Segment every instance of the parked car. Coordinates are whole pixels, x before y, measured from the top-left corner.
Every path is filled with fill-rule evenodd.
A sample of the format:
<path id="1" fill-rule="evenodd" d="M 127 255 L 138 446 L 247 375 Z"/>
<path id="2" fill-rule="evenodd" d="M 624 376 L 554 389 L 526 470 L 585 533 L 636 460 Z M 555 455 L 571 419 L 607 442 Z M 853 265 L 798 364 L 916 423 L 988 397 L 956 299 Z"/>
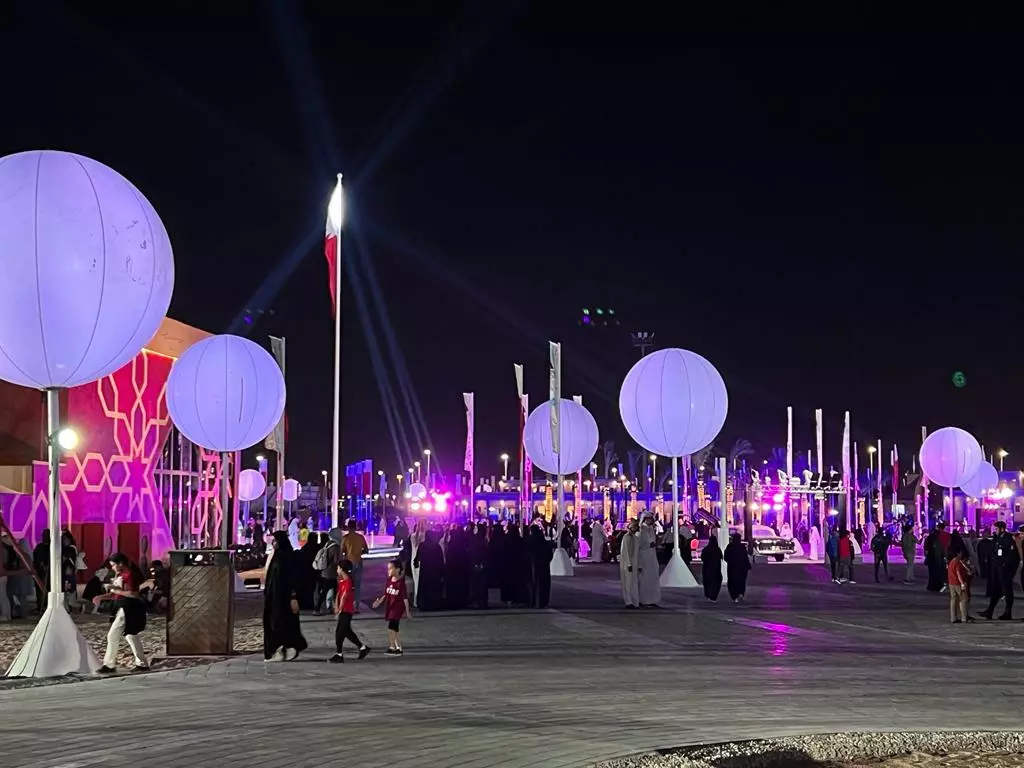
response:
<path id="1" fill-rule="evenodd" d="M 778 562 L 784 561 L 786 557 L 794 555 L 796 551 L 796 545 L 794 540 L 781 538 L 770 526 L 754 523 L 752 527 L 752 541 L 748 543 L 748 551 L 752 557 L 774 558 Z M 707 538 L 702 539 L 695 539 L 690 543 L 695 557 L 699 557 L 699 553 L 707 543 Z M 743 529 L 739 526 L 730 526 L 729 530 L 730 536 L 737 533 L 743 536 Z"/>

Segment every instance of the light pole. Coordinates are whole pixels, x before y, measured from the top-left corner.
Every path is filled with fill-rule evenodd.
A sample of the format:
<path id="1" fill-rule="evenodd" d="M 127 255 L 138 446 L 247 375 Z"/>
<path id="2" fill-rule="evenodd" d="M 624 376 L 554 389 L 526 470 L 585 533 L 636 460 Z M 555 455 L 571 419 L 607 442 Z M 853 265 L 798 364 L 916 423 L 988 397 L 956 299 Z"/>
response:
<path id="1" fill-rule="evenodd" d="M 402 483 L 404 479 L 404 475 L 400 473 L 396 474 L 396 478 L 398 485 L 398 491 L 395 497 L 395 505 L 397 510 L 398 498 L 402 497 Z"/>
<path id="2" fill-rule="evenodd" d="M 381 519 L 381 523 L 386 525 L 386 503 L 387 487 L 385 478 L 385 474 L 383 470 L 377 470 L 378 482 L 378 492 L 380 496 L 382 516 Z"/>
<path id="3" fill-rule="evenodd" d="M 650 489 L 650 495 L 648 508 L 648 512 L 653 514 L 654 504 L 654 496 L 656 480 L 656 464 L 657 456 L 654 454 L 650 454 L 649 459 L 652 465 Z"/>
<path id="4" fill-rule="evenodd" d="M 324 492 L 325 508 L 326 515 L 332 514 L 329 508 L 331 496 L 328 487 L 328 470 L 322 470 L 321 472 Z"/>
<path id="5" fill-rule="evenodd" d="M 407 467 L 408 477 L 408 481 L 410 485 L 414 482 L 414 469 L 413 467 L 409 467 L 408 469 Z"/>
<path id="6" fill-rule="evenodd" d="M 422 479 L 421 468 L 421 463 L 415 460 L 414 465 L 416 473 L 416 481 L 420 483 Z"/>
<path id="7" fill-rule="evenodd" d="M 1007 455 L 1008 457 L 1008 452 L 1002 449 L 1000 449 L 997 454 L 999 458 L 1000 466 L 1000 472 L 1003 472 L 1004 468 L 1004 460 Z"/>
<path id="8" fill-rule="evenodd" d="M 430 484 L 430 471 L 431 451 L 430 449 L 426 449 L 422 452 L 426 459 L 426 473 L 428 485 Z"/>
<path id="9" fill-rule="evenodd" d="M 503 479 L 507 481 L 508 477 L 508 469 L 509 455 L 506 453 L 502 453 L 500 457 L 504 464 Z"/>

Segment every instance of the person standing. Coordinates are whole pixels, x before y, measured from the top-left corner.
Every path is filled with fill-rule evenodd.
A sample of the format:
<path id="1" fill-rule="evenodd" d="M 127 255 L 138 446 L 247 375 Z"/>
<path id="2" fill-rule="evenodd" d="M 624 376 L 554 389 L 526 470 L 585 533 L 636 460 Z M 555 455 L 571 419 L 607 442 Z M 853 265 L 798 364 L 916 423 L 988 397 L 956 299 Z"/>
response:
<path id="1" fill-rule="evenodd" d="M 916 556 L 916 549 L 918 542 L 911 525 L 906 525 L 903 529 L 902 537 L 900 542 L 902 554 L 905 561 L 905 573 L 903 584 L 909 585 L 914 583 L 915 579 L 914 572 L 914 567 Z"/>
<path id="2" fill-rule="evenodd" d="M 592 562 L 599 563 L 603 562 L 603 554 L 605 546 L 606 538 L 603 520 L 597 520 L 592 524 L 591 539 L 591 547 L 590 558 Z"/>
<path id="3" fill-rule="evenodd" d="M 546 537 L 539 522 L 530 525 L 528 542 L 532 575 L 531 585 L 530 606 L 543 609 L 548 607 L 550 599 L 551 585 L 550 565 L 553 558 L 553 549 L 551 541 Z"/>
<path id="4" fill-rule="evenodd" d="M 838 543 L 838 569 L 837 573 L 839 582 L 854 584 L 856 583 L 853 577 L 853 546 L 848 529 L 840 532 Z"/>
<path id="5" fill-rule="evenodd" d="M 92 601 L 98 606 L 103 600 L 116 600 L 116 612 L 111 622 L 107 637 L 106 649 L 102 665 L 98 671 L 99 674 L 111 674 L 117 672 L 117 659 L 122 637 L 125 639 L 134 657 L 134 670 L 141 671 L 149 669 L 141 641 L 138 636 L 146 627 L 146 608 L 138 592 L 140 581 L 139 574 L 133 569 L 128 557 L 119 552 L 111 557 L 109 562 L 115 574 L 111 587 L 106 594 L 96 596 Z"/>
<path id="6" fill-rule="evenodd" d="M 969 590 L 971 573 L 965 558 L 966 552 L 962 549 L 951 549 L 951 555 L 947 569 L 947 582 L 949 587 L 950 617 L 950 623 L 956 623 L 973 622 L 974 620 L 969 614 L 969 608 L 970 594 Z"/>
<path id="7" fill-rule="evenodd" d="M 368 545 L 365 538 L 358 532 L 355 519 L 350 519 L 347 524 L 347 532 L 342 540 L 342 557 L 352 563 L 352 569 L 351 578 L 353 583 L 355 607 L 355 613 L 359 613 L 363 570 L 363 557 L 368 551 Z"/>
<path id="8" fill-rule="evenodd" d="M 638 522 L 634 519 L 629 522 L 626 529 L 621 536 L 619 552 L 620 576 L 623 599 L 627 608 L 636 608 L 639 604 L 638 570 L 639 566 L 638 553 Z"/>
<path id="9" fill-rule="evenodd" d="M 707 544 L 702 551 L 701 555 L 703 588 L 706 599 L 712 602 L 717 602 L 722 584 L 722 567 L 723 553 L 716 536 L 712 533 Z"/>
<path id="10" fill-rule="evenodd" d="M 1012 620 L 1012 610 L 1014 599 L 1014 577 L 1021 559 L 1013 536 L 1007 532 L 1005 522 L 1000 520 L 995 523 L 996 533 L 993 539 L 991 558 L 989 564 L 987 584 L 987 595 L 990 601 L 988 607 L 981 615 L 986 619 L 991 620 L 1000 599 L 1005 599 L 1004 611 L 998 618 L 1002 620 Z"/>
<path id="11" fill-rule="evenodd" d="M 746 548 L 739 533 L 734 533 L 724 553 L 727 570 L 727 587 L 731 598 L 735 604 L 744 599 L 747 580 L 751 565 Z"/>
<path id="12" fill-rule="evenodd" d="M 362 660 L 371 652 L 370 648 L 360 640 L 352 628 L 352 622 L 354 610 L 354 592 L 350 574 L 353 565 L 347 560 L 343 560 L 336 566 L 337 580 L 335 595 L 334 608 L 337 618 L 335 633 L 336 653 L 329 659 L 329 663 L 344 663 L 343 644 L 346 638 L 359 649 L 358 659 Z"/>
<path id="13" fill-rule="evenodd" d="M 284 531 L 274 531 L 272 540 L 273 554 L 267 571 L 264 598 L 263 625 L 265 662 L 291 661 L 309 646 L 301 632 L 298 597 L 299 579 L 295 557 L 288 534 Z"/>
<path id="14" fill-rule="evenodd" d="M 639 605 L 643 608 L 658 607 L 661 598 L 658 563 L 656 549 L 656 531 L 652 515 L 646 515 L 637 536 L 638 566 L 637 576 Z"/>
<path id="15" fill-rule="evenodd" d="M 385 655 L 394 656 L 403 656 L 403 650 L 400 637 L 400 622 L 402 618 L 411 619 L 411 612 L 406 590 L 406 584 L 400 560 L 391 560 L 388 565 L 388 575 L 384 593 L 373 602 L 374 610 L 383 603 L 385 607 L 385 618 L 388 625 L 389 645 Z"/>
<path id="16" fill-rule="evenodd" d="M 888 568 L 888 550 L 892 543 L 888 533 L 885 529 L 880 527 L 873 536 L 870 543 L 874 561 L 874 574 L 875 582 L 879 583 L 879 569 L 881 565 L 887 581 L 892 581 Z"/>
<path id="17" fill-rule="evenodd" d="M 328 536 L 328 540 L 325 546 L 318 550 L 314 559 L 313 568 L 318 571 L 319 579 L 316 590 L 316 596 L 314 608 L 314 614 L 318 616 L 329 612 L 332 602 L 331 596 L 336 594 L 335 589 L 338 577 L 338 565 L 341 560 L 340 547 L 336 539 L 337 531 L 332 531 Z"/>
<path id="18" fill-rule="evenodd" d="M 839 561 L 839 538 L 835 528 L 829 530 L 829 535 L 825 545 L 825 552 L 830 570 L 832 583 L 840 584 L 838 569 Z"/>

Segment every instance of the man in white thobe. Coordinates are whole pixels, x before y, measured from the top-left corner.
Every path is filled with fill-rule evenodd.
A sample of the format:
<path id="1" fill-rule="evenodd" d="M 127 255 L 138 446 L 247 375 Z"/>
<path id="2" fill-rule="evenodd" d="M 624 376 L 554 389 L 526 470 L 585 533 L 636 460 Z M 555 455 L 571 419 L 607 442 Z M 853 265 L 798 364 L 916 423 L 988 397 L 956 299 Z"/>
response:
<path id="1" fill-rule="evenodd" d="M 590 558 L 592 562 L 602 563 L 602 556 L 606 539 L 603 520 L 595 520 L 592 525 Z"/>
<path id="2" fill-rule="evenodd" d="M 638 539 L 637 534 L 638 526 L 636 520 L 631 520 L 621 538 L 619 557 L 621 583 L 623 599 L 626 607 L 636 608 L 639 604 L 638 583 Z"/>
<path id="3" fill-rule="evenodd" d="M 638 592 L 639 603 L 641 607 L 652 607 L 659 605 L 661 595 L 660 591 L 659 570 L 656 551 L 656 532 L 653 519 L 649 516 L 644 518 L 644 522 L 637 534 Z"/>

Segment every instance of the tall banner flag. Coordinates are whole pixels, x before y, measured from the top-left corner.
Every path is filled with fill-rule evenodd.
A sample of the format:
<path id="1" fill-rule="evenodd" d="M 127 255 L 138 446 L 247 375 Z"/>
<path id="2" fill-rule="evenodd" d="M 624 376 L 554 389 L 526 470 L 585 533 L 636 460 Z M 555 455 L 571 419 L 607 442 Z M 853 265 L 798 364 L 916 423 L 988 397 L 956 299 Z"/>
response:
<path id="1" fill-rule="evenodd" d="M 878 497 L 878 525 L 883 524 L 885 519 L 884 506 L 884 499 L 882 483 L 882 472 L 883 462 L 882 441 L 880 438 L 877 442 L 878 465 L 877 470 Z"/>
<path id="2" fill-rule="evenodd" d="M 577 538 L 580 542 L 582 538 L 583 497 L 582 472 L 582 467 L 577 473 L 575 493 L 575 501 L 577 524 Z M 583 400 L 581 395 L 574 395 L 573 399 L 578 405 L 583 406 Z"/>
<path id="3" fill-rule="evenodd" d="M 286 427 L 286 414 L 282 413 L 280 420 L 265 440 L 265 448 L 269 451 L 274 451 L 277 455 L 277 461 L 275 483 L 277 491 L 277 499 L 275 503 L 277 511 L 276 517 L 279 523 L 284 520 L 283 509 L 283 485 L 285 476 L 285 448 L 287 436 Z M 276 337 L 270 336 L 272 354 L 281 369 L 283 377 L 285 374 L 285 339 Z M 264 524 L 268 524 L 265 519 Z"/>
<path id="4" fill-rule="evenodd" d="M 476 516 L 475 493 L 474 453 L 473 439 L 474 429 L 474 393 L 463 393 L 466 410 L 467 432 L 464 465 L 464 470 L 469 476 L 471 503 L 470 519 L 474 520 Z"/>
<path id="5" fill-rule="evenodd" d="M 891 453 L 892 483 L 892 502 L 894 506 L 898 503 L 899 469 L 898 466 L 898 452 L 897 445 L 894 443 Z"/>
<path id="6" fill-rule="evenodd" d="M 918 531 L 924 530 L 921 527 L 927 522 L 928 500 L 928 482 L 927 477 L 921 468 L 921 478 L 922 496 L 920 505 L 918 507 L 916 520 Z M 927 436 L 927 427 L 921 426 L 921 436 L 922 446 Z"/>
<path id="7" fill-rule="evenodd" d="M 854 506 L 855 510 L 859 509 L 859 460 L 858 447 L 856 441 L 853 444 L 853 476 L 854 494 L 853 492 Z M 858 517 L 857 521 L 859 526 L 861 522 Z"/>
<path id="8" fill-rule="evenodd" d="M 793 409 L 791 406 L 787 408 L 787 435 L 786 458 L 786 468 L 787 478 L 791 478 L 793 474 Z"/>
<path id="9" fill-rule="evenodd" d="M 844 516 L 845 526 L 845 530 L 851 530 L 851 512 L 850 475 L 850 412 L 846 411 L 844 415 L 844 428 L 842 444 L 842 462 L 843 484 L 845 495 L 845 511 Z"/>
<path id="10" fill-rule="evenodd" d="M 343 212 L 343 199 L 342 176 L 338 174 L 336 186 L 329 203 L 326 222 L 324 251 L 328 267 L 329 289 L 332 307 L 332 316 L 336 315 L 338 291 L 340 283 L 339 264 L 339 253 Z"/>
<path id="11" fill-rule="evenodd" d="M 514 364 L 517 392 L 517 403 L 519 411 L 518 473 L 519 477 L 520 517 L 520 524 L 525 526 L 529 522 L 526 518 L 527 497 L 526 474 L 525 467 L 526 457 L 524 443 L 525 422 L 528 413 L 524 408 L 524 366 L 520 364 Z"/>
<path id="12" fill-rule="evenodd" d="M 824 472 L 823 467 L 823 409 L 815 409 L 816 429 L 817 467 L 817 473 L 823 476 Z M 819 508 L 817 521 L 820 531 L 826 530 L 825 523 L 825 502 L 823 498 L 819 502 Z"/>
<path id="13" fill-rule="evenodd" d="M 549 355 L 551 367 L 549 385 L 550 391 L 551 425 L 551 434 L 553 451 L 558 458 L 558 466 L 561 467 L 560 454 L 560 437 L 559 410 L 561 394 L 561 344 L 554 342 L 549 342 Z M 556 518 L 556 547 L 561 548 L 561 536 L 564 518 L 564 482 L 560 473 L 557 477 L 558 485 L 558 512 Z"/>

